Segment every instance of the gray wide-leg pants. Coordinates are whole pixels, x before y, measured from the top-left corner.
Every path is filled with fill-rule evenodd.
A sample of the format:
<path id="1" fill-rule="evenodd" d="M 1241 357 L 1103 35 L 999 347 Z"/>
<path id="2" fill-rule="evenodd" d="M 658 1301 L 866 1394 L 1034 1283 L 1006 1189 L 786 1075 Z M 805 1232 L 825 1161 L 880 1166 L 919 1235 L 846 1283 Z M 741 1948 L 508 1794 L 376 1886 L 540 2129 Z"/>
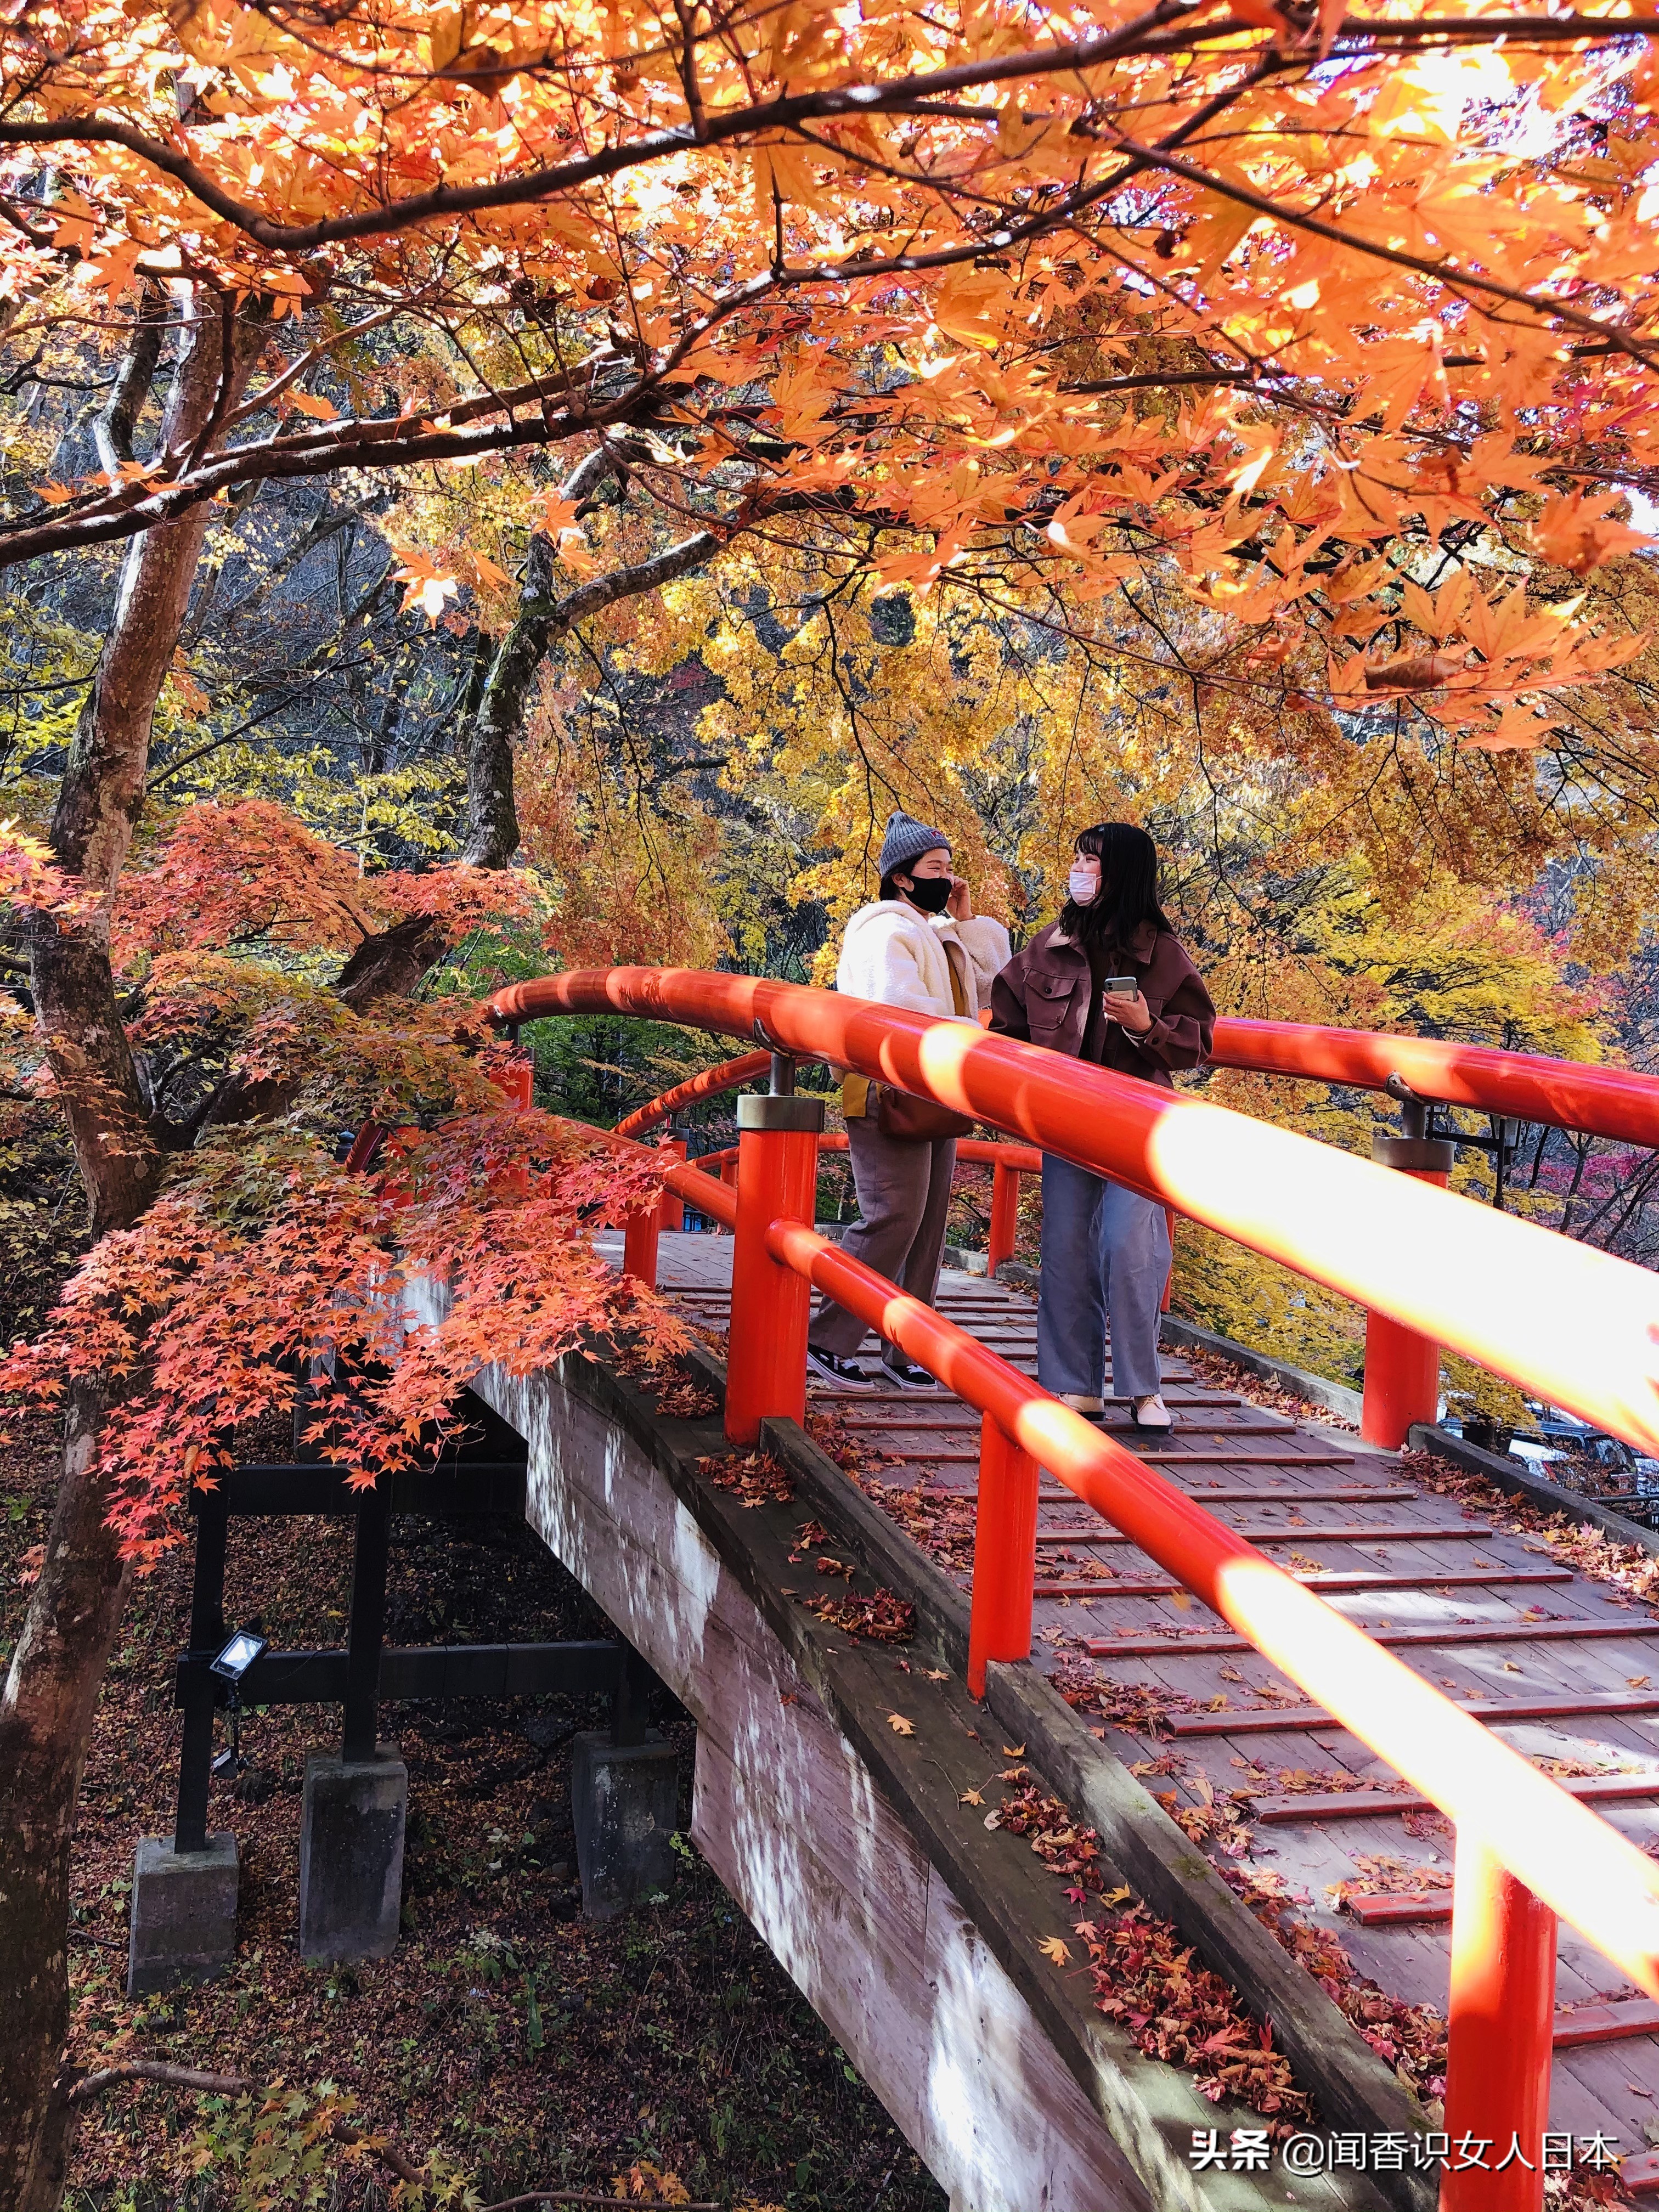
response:
<path id="1" fill-rule="evenodd" d="M 1038 1380 L 1043 1388 L 1065 1397 L 1134 1399 L 1158 1394 L 1162 1385 L 1158 1347 L 1160 1310 L 1171 1256 L 1167 1220 L 1163 1206 L 1047 1153 L 1042 1162 L 1042 1221 L 1037 1328 Z M 1111 1391 L 1103 1387 L 1109 1316 L 1113 1370 Z"/>
<path id="2" fill-rule="evenodd" d="M 848 1119 L 846 1128 L 860 1217 L 845 1233 L 842 1249 L 923 1302 L 931 1304 L 936 1294 L 955 1163 L 955 1139 L 908 1143 L 884 1136 L 874 1115 Z M 843 1358 L 854 1353 L 866 1332 L 863 1321 L 825 1299 L 808 1333 L 812 1347 Z"/>

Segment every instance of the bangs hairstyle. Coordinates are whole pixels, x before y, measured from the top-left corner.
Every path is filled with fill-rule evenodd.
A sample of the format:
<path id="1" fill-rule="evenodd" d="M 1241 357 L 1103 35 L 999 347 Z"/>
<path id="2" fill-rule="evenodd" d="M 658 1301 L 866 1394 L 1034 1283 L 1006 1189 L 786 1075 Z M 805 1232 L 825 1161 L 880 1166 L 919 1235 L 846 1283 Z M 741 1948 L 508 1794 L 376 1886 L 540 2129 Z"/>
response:
<path id="1" fill-rule="evenodd" d="M 1059 916 L 1060 928 L 1070 939 L 1086 945 L 1110 945 L 1126 951 L 1137 927 L 1149 921 L 1165 932 L 1172 928 L 1159 903 L 1159 860 L 1154 840 L 1143 830 L 1128 823 L 1106 822 L 1085 829 L 1075 840 L 1077 852 L 1099 858 L 1101 871 L 1101 896 L 1085 907 L 1068 897 Z"/>

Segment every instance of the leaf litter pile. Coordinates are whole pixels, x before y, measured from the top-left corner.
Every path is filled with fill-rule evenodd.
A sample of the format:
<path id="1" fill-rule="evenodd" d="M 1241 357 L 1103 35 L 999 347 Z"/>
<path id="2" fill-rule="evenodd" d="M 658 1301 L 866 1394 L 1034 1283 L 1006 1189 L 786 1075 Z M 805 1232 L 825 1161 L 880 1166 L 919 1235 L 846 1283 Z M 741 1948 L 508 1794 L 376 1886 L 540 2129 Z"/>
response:
<path id="1" fill-rule="evenodd" d="M 1099 2011 L 1126 2027 L 1141 2052 L 1192 2072 L 1201 2092 L 1212 2100 L 1237 2099 L 1288 2133 L 1291 2123 L 1305 2124 L 1315 2112 L 1310 2096 L 1295 2085 L 1288 2058 L 1275 2047 L 1271 2024 L 1252 2020 L 1229 1983 L 1198 1963 L 1171 1923 L 1155 1916 L 1124 1887 L 1108 1886 L 1094 1830 L 1079 1826 L 1064 1804 L 1023 1778 L 996 1815 L 1001 1829 L 1028 1838 L 1032 1850 L 1066 1885 L 1066 1899 L 1078 1911 L 1073 1930 L 1084 1946 Z M 1069 1963 L 1066 1948 L 1062 1942 L 1044 1948 L 1056 1966 Z"/>
<path id="2" fill-rule="evenodd" d="M 403 1929 L 391 1959 L 331 1970 L 306 1968 L 296 1955 L 298 1838 L 305 1752 L 337 1741 L 337 1715 L 319 1708 L 274 1708 L 244 1717 L 240 1782 L 214 1784 L 209 1826 L 235 1833 L 242 1862 L 237 1956 L 216 1983 L 129 2002 L 124 1990 L 134 1841 L 171 1831 L 179 1742 L 172 1671 L 187 1626 L 191 1559 L 181 1548 L 135 1587 L 103 1693 L 82 1796 L 72 1878 L 70 2059 L 88 2069 L 147 2059 L 242 2076 L 258 2086 L 246 2107 L 165 2085 L 122 2086 L 86 2106 L 65 2211 L 231 2212 L 240 2195 L 252 2173 L 303 2155 L 320 2159 L 331 2212 L 386 2206 L 400 2185 L 364 2144 L 384 2141 L 428 2175 L 459 2174 L 484 2205 L 532 2189 L 657 2201 L 836 2212 L 879 2198 L 881 2212 L 943 2212 L 944 2197 L 688 1841 L 670 1888 L 608 1923 L 581 1919 L 568 1794 L 569 1743 L 577 1729 L 606 1725 L 605 1702 L 549 1698 L 386 1705 L 380 1723 L 410 1768 Z M 394 1522 L 387 1639 L 396 1644 L 555 1640 L 611 1632 L 522 1522 L 450 1524 L 400 1516 Z M 343 1642 L 349 1582 L 349 1530 L 339 1522 L 298 1518 L 237 1520 L 231 1531 L 225 1609 L 233 1624 L 258 1622 L 277 1648 Z M 55 1474 L 54 1439 L 42 1423 L 7 1457 L 0 1635 L 14 1636 L 21 1615 L 21 1564 L 44 1535 Z M 678 1705 L 653 1689 L 651 1720 L 681 1747 L 688 1778 L 695 1731 Z M 261 2118 L 271 2081 L 282 2081 L 274 2117 Z"/>

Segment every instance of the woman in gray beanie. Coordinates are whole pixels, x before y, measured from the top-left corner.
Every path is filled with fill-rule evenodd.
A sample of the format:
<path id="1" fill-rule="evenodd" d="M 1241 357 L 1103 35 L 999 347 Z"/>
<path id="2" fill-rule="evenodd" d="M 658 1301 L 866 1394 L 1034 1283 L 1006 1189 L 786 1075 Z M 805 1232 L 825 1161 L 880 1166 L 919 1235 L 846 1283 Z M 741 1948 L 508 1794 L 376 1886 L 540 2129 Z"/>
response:
<path id="1" fill-rule="evenodd" d="M 973 914 L 968 884 L 951 872 L 950 841 L 943 833 L 896 809 L 888 822 L 879 858 L 880 896 L 848 918 L 839 957 L 836 988 L 848 995 L 975 1024 L 994 977 L 1009 958 L 1010 939 L 1001 922 Z M 843 1249 L 918 1297 L 931 1304 L 936 1291 L 955 1163 L 955 1139 L 899 1136 L 885 1130 L 878 1086 L 860 1075 L 846 1076 L 842 1097 L 860 1218 L 847 1231 Z M 808 1365 L 825 1379 L 857 1389 L 877 1382 L 853 1357 L 866 1331 L 860 1319 L 826 1301 L 809 1331 Z M 883 1350 L 883 1377 L 904 1385 L 931 1386 L 933 1378 L 889 1344 Z"/>

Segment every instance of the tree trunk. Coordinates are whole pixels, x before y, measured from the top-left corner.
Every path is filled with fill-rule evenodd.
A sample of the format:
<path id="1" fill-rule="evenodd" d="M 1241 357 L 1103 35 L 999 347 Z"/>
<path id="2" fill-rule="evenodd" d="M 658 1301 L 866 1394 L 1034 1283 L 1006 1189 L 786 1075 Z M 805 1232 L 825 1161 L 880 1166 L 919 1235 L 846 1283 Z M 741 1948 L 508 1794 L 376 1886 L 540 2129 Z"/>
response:
<path id="1" fill-rule="evenodd" d="M 102 1486 L 92 1473 L 106 1405 L 94 1389 L 76 1389 L 67 1407 L 64 1465 L 40 1577 L 12 1659 L 0 1716 L 0 1934 L 9 2029 L 0 2039 L 0 2203 L 19 2212 L 55 2212 L 62 2198 L 71 2115 L 60 2073 L 69 2022 L 67 1951 L 70 1848 L 79 1789 L 100 1685 L 125 1604 L 130 1575 L 105 1521 Z"/>
<path id="2" fill-rule="evenodd" d="M 467 830 L 462 860 L 471 866 L 498 870 L 507 866 L 518 848 L 520 836 L 514 797 L 514 750 L 521 732 L 532 686 L 556 629 L 557 604 L 553 596 L 554 544 L 540 532 L 532 535 L 521 580 L 520 611 L 495 653 L 467 732 Z M 582 505 L 624 465 L 624 453 L 611 446 L 601 446 L 583 458 L 560 486 L 559 497 Z"/>
<path id="3" fill-rule="evenodd" d="M 46 1555 L 0 1698 L 0 1984 L 8 2032 L 0 2039 L 0 2204 L 9 2212 L 53 2212 L 61 2197 L 70 2126 L 61 2071 L 68 2018 L 66 1940 L 70 1846 L 78 1792 L 99 1688 L 123 1608 L 128 1577 L 106 1521 L 98 1445 L 113 1398 L 100 1388 L 80 1388 L 68 1401 L 64 1469 Z M 111 629 L 71 749 L 51 830 L 56 859 L 83 880 L 88 909 L 35 922 L 30 975 L 42 1042 L 61 1092 L 96 1234 L 128 1226 L 142 1214 L 158 1183 L 161 1162 L 117 1005 L 108 950 L 110 911 L 143 797 L 154 710 L 182 629 L 210 512 L 204 507 L 135 541 L 126 558 Z M 264 334 L 256 314 L 227 322 L 214 301 L 185 333 L 162 432 L 163 453 L 182 457 L 210 435 L 245 382 Z"/>
<path id="4" fill-rule="evenodd" d="M 467 752 L 468 817 L 463 861 L 481 868 L 504 869 L 518 848 L 520 835 L 514 796 L 514 747 L 521 730 L 532 685 L 551 638 L 553 545 L 544 534 L 532 535 L 522 580 L 520 609 L 495 656 L 469 735 Z"/>
<path id="5" fill-rule="evenodd" d="M 543 533 L 532 536 L 523 575 L 519 613 L 497 649 L 467 735 L 468 817 L 463 860 L 482 868 L 503 868 L 516 853 L 520 836 L 514 797 L 514 757 L 538 672 L 550 646 L 577 622 L 624 598 L 653 591 L 708 562 L 727 541 L 726 535 L 703 530 L 653 557 L 580 585 L 562 599 L 553 597 L 553 544 Z M 584 458 L 561 487 L 561 498 L 580 501 L 588 499 L 611 474 L 623 472 L 626 454 L 607 446 Z"/>

